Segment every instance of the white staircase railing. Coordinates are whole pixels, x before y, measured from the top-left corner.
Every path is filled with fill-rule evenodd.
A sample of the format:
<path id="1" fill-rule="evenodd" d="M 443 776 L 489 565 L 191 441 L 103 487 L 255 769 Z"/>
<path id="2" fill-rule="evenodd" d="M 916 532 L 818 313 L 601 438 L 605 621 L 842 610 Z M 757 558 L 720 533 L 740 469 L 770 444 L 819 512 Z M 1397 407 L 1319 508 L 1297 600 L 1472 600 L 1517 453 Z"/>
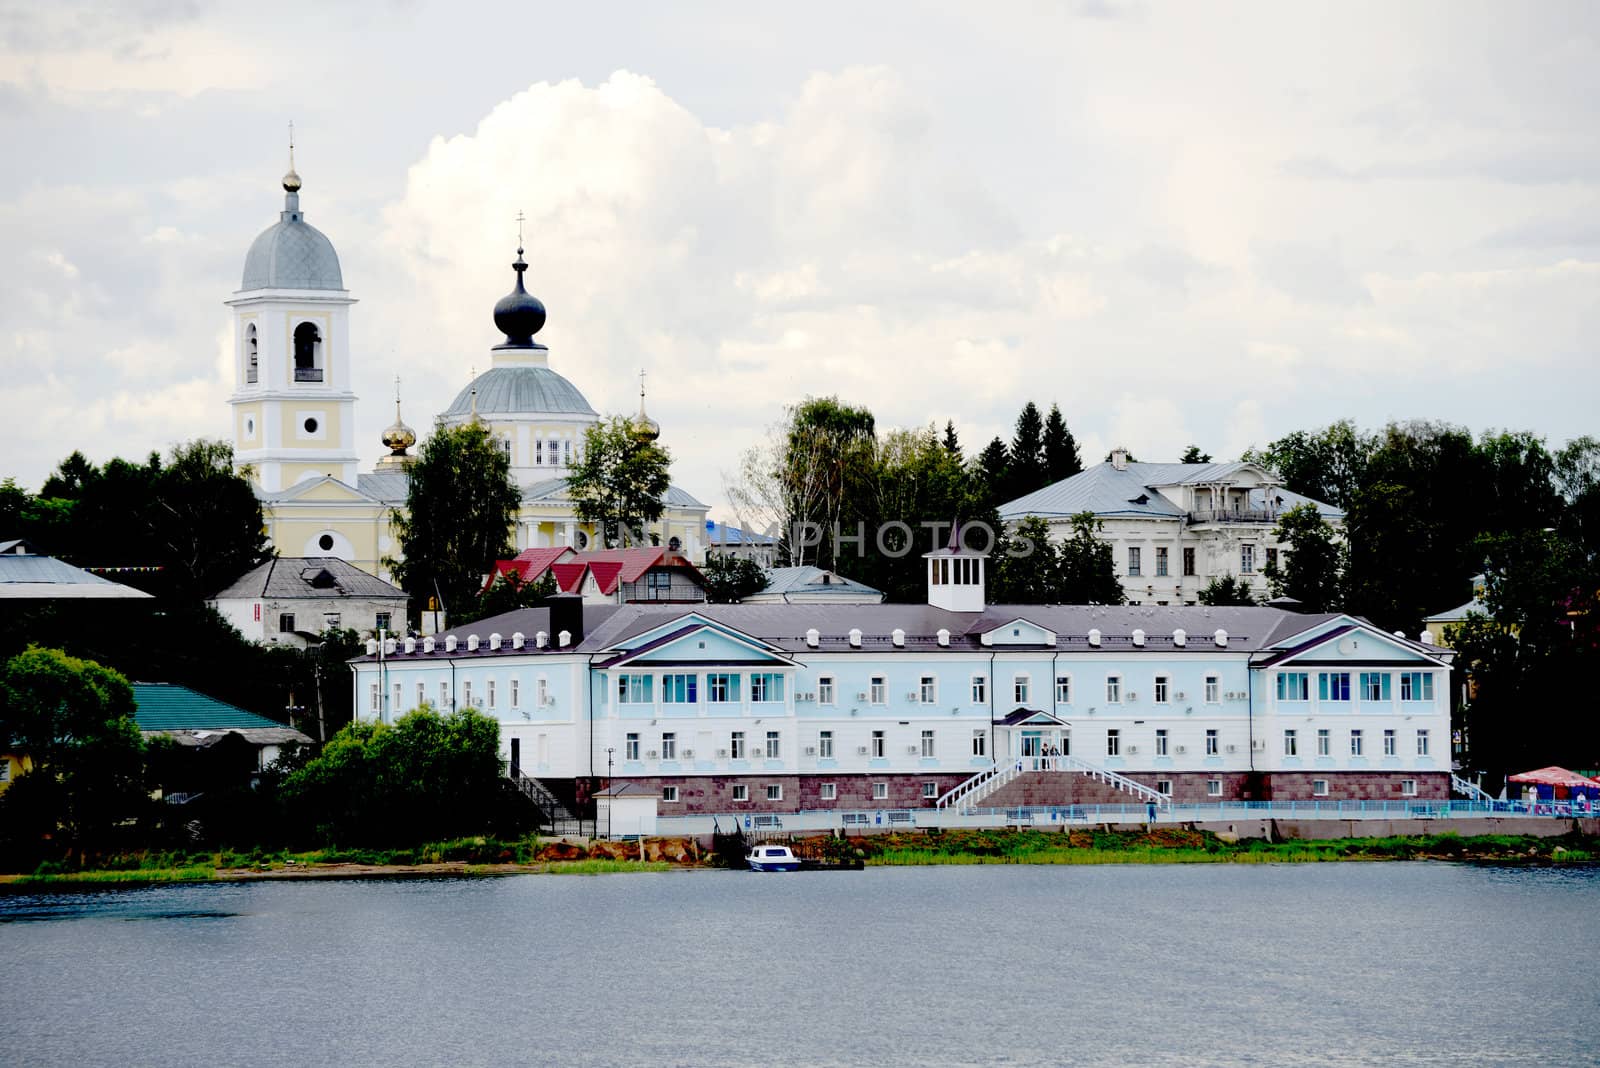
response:
<path id="1" fill-rule="evenodd" d="M 1451 786 L 1454 791 L 1472 800 L 1486 802 L 1492 802 L 1496 800 L 1479 786 L 1452 773 L 1451 778 Z"/>
<path id="2" fill-rule="evenodd" d="M 936 803 L 938 809 L 954 808 L 964 812 L 976 807 L 980 802 L 1022 774 L 1033 772 L 1075 772 L 1091 777 L 1163 809 L 1171 809 L 1171 797 L 1131 778 L 1074 756 L 1056 755 L 1016 758 L 1004 765 L 998 765 L 975 775 L 941 796 Z"/>

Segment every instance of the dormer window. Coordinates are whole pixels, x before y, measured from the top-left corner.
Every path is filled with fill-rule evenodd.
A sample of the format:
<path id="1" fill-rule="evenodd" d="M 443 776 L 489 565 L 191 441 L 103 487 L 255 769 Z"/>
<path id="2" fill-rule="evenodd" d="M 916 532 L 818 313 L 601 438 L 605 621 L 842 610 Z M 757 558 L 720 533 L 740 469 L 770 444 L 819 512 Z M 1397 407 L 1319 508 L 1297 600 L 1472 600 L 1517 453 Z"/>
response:
<path id="1" fill-rule="evenodd" d="M 252 322 L 247 328 L 245 338 L 246 370 L 246 384 L 254 384 L 258 382 L 259 370 L 259 343 L 257 326 Z"/>
<path id="2" fill-rule="evenodd" d="M 316 325 L 310 322 L 303 322 L 295 328 L 293 335 L 294 351 L 294 382 L 323 382 L 323 362 L 322 339 Z"/>

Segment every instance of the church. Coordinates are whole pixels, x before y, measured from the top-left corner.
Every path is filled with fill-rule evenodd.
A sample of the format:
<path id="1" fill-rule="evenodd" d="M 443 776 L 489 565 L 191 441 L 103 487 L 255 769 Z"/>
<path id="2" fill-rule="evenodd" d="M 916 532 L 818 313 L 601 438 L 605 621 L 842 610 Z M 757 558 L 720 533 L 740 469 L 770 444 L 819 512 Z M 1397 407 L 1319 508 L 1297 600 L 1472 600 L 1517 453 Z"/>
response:
<path id="1" fill-rule="evenodd" d="M 283 556 L 335 556 L 386 579 L 385 559 L 400 553 L 388 521 L 392 510 L 406 507 L 410 450 L 418 436 L 401 418 L 398 394 L 394 422 L 382 434 L 383 455 L 364 473 L 355 434 L 354 360 L 350 319 L 355 299 L 345 286 L 337 253 L 330 239 L 306 221 L 300 205 L 301 180 L 294 168 L 292 145 L 289 169 L 282 182 L 286 200 L 278 221 L 260 234 L 248 249 L 239 290 L 225 303 L 232 310 L 236 385 L 230 399 L 235 462 L 254 484 L 272 545 Z M 580 521 L 567 490 L 567 479 L 583 447 L 585 430 L 602 419 L 577 387 L 551 366 L 548 347 L 534 339 L 545 324 L 546 307 L 525 289 L 523 250 L 518 248 L 513 291 L 494 304 L 493 319 L 503 341 L 490 349 L 489 368 L 475 377 L 436 418 L 443 427 L 479 420 L 506 452 L 523 498 L 513 539 L 517 549 L 567 546 L 580 551 L 590 546 L 595 531 Z M 700 558 L 708 506 L 672 485 L 661 517 L 649 532 L 660 544 Z M 653 439 L 661 428 L 645 414 L 642 388 L 636 428 Z"/>

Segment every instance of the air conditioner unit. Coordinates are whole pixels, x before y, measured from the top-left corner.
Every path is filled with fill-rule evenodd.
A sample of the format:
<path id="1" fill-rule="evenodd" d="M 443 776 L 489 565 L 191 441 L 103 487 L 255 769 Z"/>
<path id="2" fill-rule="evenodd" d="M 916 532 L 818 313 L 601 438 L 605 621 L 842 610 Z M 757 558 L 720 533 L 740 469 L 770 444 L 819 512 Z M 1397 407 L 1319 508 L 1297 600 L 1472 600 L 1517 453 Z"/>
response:
<path id="1" fill-rule="evenodd" d="M 867 755 L 869 751 L 867 746 L 860 746 L 857 750 L 858 755 Z"/>
<path id="2" fill-rule="evenodd" d="M 546 706 L 554 706 L 556 703 L 554 696 L 547 694 L 542 699 L 540 703 Z"/>
<path id="3" fill-rule="evenodd" d="M 716 754 L 719 759 L 726 759 L 728 756 L 728 749 L 717 749 Z"/>
<path id="4" fill-rule="evenodd" d="M 908 755 L 918 755 L 920 752 L 920 748 L 915 745 L 907 746 L 907 750 Z"/>
<path id="5" fill-rule="evenodd" d="M 1127 695 L 1127 701 L 1136 701 L 1138 698 L 1138 694 L 1135 692 L 1129 692 Z"/>
<path id="6" fill-rule="evenodd" d="M 815 756 L 817 752 L 817 747 L 813 746 L 807 746 L 805 749 L 805 755 L 810 756 Z"/>
<path id="7" fill-rule="evenodd" d="M 1232 744 L 1226 745 L 1226 751 L 1229 753 L 1233 753 L 1237 751 L 1237 746 Z"/>
<path id="8" fill-rule="evenodd" d="M 856 700 L 864 702 L 868 699 L 868 694 L 865 692 L 858 692 L 856 695 Z"/>
<path id="9" fill-rule="evenodd" d="M 919 700 L 919 693 L 916 691 L 906 693 L 906 700 L 910 702 L 915 702 Z"/>
<path id="10" fill-rule="evenodd" d="M 1252 748 L 1257 751 L 1265 751 L 1265 739 L 1258 739 L 1253 740 Z"/>
<path id="11" fill-rule="evenodd" d="M 690 759 L 694 757 L 694 749 L 683 749 L 682 754 L 683 758 Z"/>
<path id="12" fill-rule="evenodd" d="M 1185 693 L 1180 691 L 1175 693 L 1174 700 L 1182 701 L 1186 697 Z"/>
<path id="13" fill-rule="evenodd" d="M 1181 755 L 1186 753 L 1186 746 L 1178 745 L 1176 748 L 1176 752 Z"/>
<path id="14" fill-rule="evenodd" d="M 1138 753 L 1139 749 L 1136 745 L 1130 745 L 1127 750 L 1129 754 L 1134 754 Z"/>
<path id="15" fill-rule="evenodd" d="M 647 759 L 656 759 L 659 753 L 655 750 L 648 750 L 646 754 Z"/>

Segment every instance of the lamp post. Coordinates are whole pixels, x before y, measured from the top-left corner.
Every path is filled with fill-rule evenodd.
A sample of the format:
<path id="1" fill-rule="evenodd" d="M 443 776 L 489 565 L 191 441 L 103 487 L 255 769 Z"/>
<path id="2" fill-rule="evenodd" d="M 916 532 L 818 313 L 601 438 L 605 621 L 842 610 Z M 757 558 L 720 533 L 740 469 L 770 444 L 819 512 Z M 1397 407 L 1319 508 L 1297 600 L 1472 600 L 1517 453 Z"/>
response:
<path id="1" fill-rule="evenodd" d="M 607 791 L 611 789 L 614 748 L 609 746 L 606 750 L 607 754 Z M 607 838 L 611 838 L 612 818 L 612 806 L 616 797 L 613 796 L 607 807 Z"/>

